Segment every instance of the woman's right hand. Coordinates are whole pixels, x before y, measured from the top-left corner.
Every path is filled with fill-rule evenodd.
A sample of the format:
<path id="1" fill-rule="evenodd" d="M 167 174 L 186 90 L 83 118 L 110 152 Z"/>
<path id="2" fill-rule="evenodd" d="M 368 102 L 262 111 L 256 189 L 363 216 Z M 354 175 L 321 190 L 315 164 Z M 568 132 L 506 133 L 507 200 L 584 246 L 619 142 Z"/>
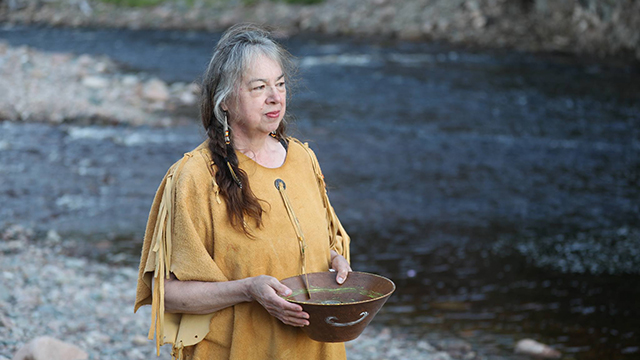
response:
<path id="1" fill-rule="evenodd" d="M 308 320 L 309 316 L 306 312 L 303 312 L 301 306 L 284 300 L 281 296 L 290 296 L 291 290 L 280 282 L 275 278 L 270 276 L 262 275 L 251 279 L 248 288 L 250 297 L 262 305 L 270 314 L 278 319 L 285 324 L 298 327 L 305 326 L 309 324 Z"/>

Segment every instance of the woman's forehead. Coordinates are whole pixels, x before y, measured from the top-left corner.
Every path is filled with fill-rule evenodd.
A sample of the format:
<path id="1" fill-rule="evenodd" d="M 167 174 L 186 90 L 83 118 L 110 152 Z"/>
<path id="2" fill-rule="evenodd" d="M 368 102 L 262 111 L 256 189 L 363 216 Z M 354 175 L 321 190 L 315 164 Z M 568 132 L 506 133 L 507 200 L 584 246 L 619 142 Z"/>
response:
<path id="1" fill-rule="evenodd" d="M 247 82 L 255 80 L 275 79 L 280 78 L 283 74 L 282 66 L 279 61 L 259 52 L 248 61 L 243 72 L 243 77 L 246 83 Z"/>

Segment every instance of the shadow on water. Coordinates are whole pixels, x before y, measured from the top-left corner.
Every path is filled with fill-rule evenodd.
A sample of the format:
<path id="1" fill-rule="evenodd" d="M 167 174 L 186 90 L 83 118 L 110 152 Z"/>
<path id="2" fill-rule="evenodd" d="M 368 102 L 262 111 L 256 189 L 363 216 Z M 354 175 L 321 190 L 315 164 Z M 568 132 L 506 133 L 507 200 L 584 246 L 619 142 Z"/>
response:
<path id="1" fill-rule="evenodd" d="M 478 345 L 479 352 L 502 359 L 521 359 L 512 354 L 514 341 L 527 336 L 555 346 L 569 359 L 640 359 L 640 316 L 634 302 L 640 295 L 640 108 L 640 70 L 634 65 L 606 65 L 593 60 L 501 51 L 468 51 L 435 44 L 379 43 L 304 35 L 286 40 L 290 51 L 298 57 L 304 82 L 289 108 L 296 116 L 297 137 L 309 140 L 320 159 L 337 213 L 352 236 L 353 269 L 379 273 L 394 279 L 399 288 L 374 321 L 402 327 L 428 339 L 445 332 Z M 68 253 L 137 267 L 141 235 L 155 188 L 168 166 L 203 140 L 198 131 L 188 127 L 167 129 L 36 126 L 32 124 L 4 124 L 0 140 L 11 145 L 1 153 L 7 160 L 0 170 L 7 179 L 0 184 L 1 218 L 45 224 L 67 235 Z M 38 29 L 26 27 L 0 30 L 0 37 L 15 45 L 26 44 L 51 51 L 70 51 L 111 56 L 132 71 L 143 71 L 168 81 L 194 81 L 202 72 L 219 34 L 89 29 Z M 40 167 L 20 166 L 39 161 Z"/>

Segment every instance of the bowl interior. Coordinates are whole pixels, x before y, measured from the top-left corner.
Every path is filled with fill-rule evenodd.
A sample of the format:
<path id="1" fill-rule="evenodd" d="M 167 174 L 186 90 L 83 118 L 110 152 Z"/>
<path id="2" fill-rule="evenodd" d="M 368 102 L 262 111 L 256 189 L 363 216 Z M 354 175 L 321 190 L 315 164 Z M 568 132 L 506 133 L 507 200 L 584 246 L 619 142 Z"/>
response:
<path id="1" fill-rule="evenodd" d="M 395 290 L 395 285 L 389 280 L 381 276 L 373 274 L 358 272 L 350 272 L 346 281 L 342 284 L 336 283 L 336 273 L 333 272 L 307 273 L 309 284 L 309 292 L 305 284 L 305 276 L 303 275 L 282 280 L 282 283 L 289 287 L 292 291 L 292 295 L 285 298 L 289 301 L 298 303 L 332 305 L 350 304 L 374 300 L 389 294 Z"/>

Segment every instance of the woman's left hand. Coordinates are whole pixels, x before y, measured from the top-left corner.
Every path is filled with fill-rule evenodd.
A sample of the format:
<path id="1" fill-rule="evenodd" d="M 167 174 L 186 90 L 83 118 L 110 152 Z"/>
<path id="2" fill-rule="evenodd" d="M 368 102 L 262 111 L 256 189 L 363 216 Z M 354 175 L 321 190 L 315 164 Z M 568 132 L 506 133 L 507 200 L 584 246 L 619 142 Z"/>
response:
<path id="1" fill-rule="evenodd" d="M 352 271 L 352 270 L 348 262 L 343 256 L 338 254 L 335 250 L 331 250 L 331 268 L 337 272 L 336 280 L 338 284 L 343 284 L 349 274 L 347 273 Z"/>

